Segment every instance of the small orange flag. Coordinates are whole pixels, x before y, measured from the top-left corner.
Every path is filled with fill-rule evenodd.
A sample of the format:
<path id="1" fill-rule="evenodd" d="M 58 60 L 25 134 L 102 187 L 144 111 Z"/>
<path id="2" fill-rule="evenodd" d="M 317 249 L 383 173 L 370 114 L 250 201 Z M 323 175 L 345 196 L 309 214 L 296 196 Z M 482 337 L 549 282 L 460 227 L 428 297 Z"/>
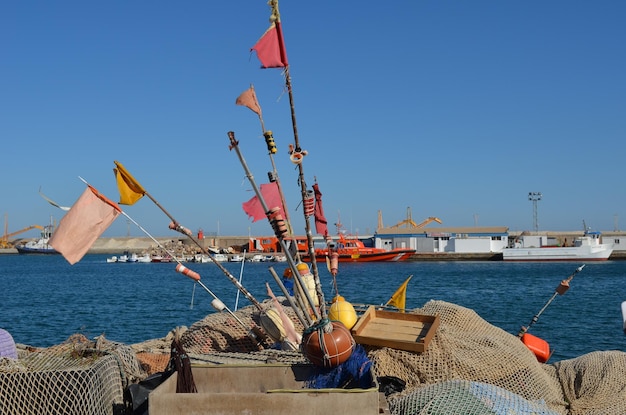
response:
<path id="1" fill-rule="evenodd" d="M 412 275 L 405 280 L 392 296 L 386 304 L 387 305 L 395 306 L 397 308 L 404 313 L 406 301 L 406 294 L 407 286 L 409 282 L 412 277 Z"/>
<path id="2" fill-rule="evenodd" d="M 115 174 L 119 192 L 120 194 L 120 204 L 128 205 L 132 205 L 142 198 L 146 192 L 144 189 L 136 180 L 125 168 L 121 163 L 114 161 L 117 167 L 113 169 Z"/>
<path id="3" fill-rule="evenodd" d="M 253 86 L 250 86 L 250 88 L 243 92 L 236 100 L 236 105 L 241 105 L 247 107 L 261 117 L 261 109 L 256 96 Z"/>

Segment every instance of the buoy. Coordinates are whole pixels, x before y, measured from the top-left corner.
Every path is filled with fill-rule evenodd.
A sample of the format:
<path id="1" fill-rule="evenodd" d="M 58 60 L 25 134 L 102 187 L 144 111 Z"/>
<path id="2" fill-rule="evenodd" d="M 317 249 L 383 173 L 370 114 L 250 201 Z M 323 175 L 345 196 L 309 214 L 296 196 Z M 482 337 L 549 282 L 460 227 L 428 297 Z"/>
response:
<path id="1" fill-rule="evenodd" d="M 214 309 L 218 311 L 222 311 L 227 308 L 226 307 L 224 303 L 220 300 L 216 298 L 212 300 L 211 304 Z"/>
<path id="2" fill-rule="evenodd" d="M 179 263 L 176 267 L 175 270 L 180 273 L 196 281 L 200 281 L 200 275 L 196 272 L 192 270 L 189 269 L 183 265 Z"/>
<path id="3" fill-rule="evenodd" d="M 352 329 L 356 323 L 358 319 L 357 314 L 354 308 L 351 303 L 347 302 L 343 297 L 338 296 L 333 299 L 331 306 L 329 307 L 328 318 L 333 321 L 338 321 L 342 323 L 348 330 Z"/>
<path id="4" fill-rule="evenodd" d="M 356 344 L 349 331 L 341 322 L 336 321 L 332 321 L 332 331 L 326 333 L 323 327 L 312 328 L 307 331 L 303 337 L 302 344 L 302 348 L 305 355 L 313 364 L 320 367 L 329 368 L 337 367 L 349 359 L 354 349 Z"/>
<path id="5" fill-rule="evenodd" d="M 551 354 L 549 344 L 545 340 L 528 333 L 524 333 L 520 340 L 526 345 L 526 347 L 534 353 L 538 361 L 542 363 L 546 363 L 548 361 Z"/>
<path id="6" fill-rule="evenodd" d="M 311 273 L 307 264 L 301 262 L 296 265 L 296 267 L 299 273 L 304 286 L 316 307 L 319 306 L 319 300 L 317 295 L 314 276 Z M 308 304 L 306 296 L 300 289 L 298 285 L 296 285 L 296 295 L 302 298 L 305 304 Z"/>
<path id="7" fill-rule="evenodd" d="M 274 342 L 281 342 L 285 340 L 287 336 L 285 329 L 279 314 L 275 308 L 269 308 L 260 314 L 260 323 L 265 332 L 271 337 Z"/>

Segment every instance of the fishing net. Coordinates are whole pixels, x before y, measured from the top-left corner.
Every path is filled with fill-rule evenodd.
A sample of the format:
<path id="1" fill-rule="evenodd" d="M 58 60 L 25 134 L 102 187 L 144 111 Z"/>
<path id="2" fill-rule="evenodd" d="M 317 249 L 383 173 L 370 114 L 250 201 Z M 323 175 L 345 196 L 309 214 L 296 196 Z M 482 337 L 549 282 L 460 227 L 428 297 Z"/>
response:
<path id="1" fill-rule="evenodd" d="M 440 301 L 430 301 L 421 308 L 410 311 L 417 314 L 440 315 L 441 324 L 425 352 L 415 353 L 389 348 L 368 348 L 375 376 L 398 378 L 406 385 L 404 391 L 388 395 L 389 408 L 393 414 L 560 414 L 566 415 L 599 414 L 626 414 L 626 352 L 596 352 L 573 359 L 550 364 L 539 363 L 536 358 L 517 337 L 486 322 L 470 309 Z"/>
<path id="2" fill-rule="evenodd" d="M 568 415 L 626 414 L 626 362 L 626 353 L 619 351 L 599 351 L 586 354 L 575 359 L 559 361 L 553 364 L 567 401 L 570 402 Z"/>
<path id="3" fill-rule="evenodd" d="M 431 301 L 409 313 L 440 316 L 440 325 L 425 352 L 417 353 L 386 347 L 362 346 L 384 395 L 380 405 L 394 415 L 485 414 L 586 415 L 626 413 L 626 353 L 619 351 L 593 352 L 574 359 L 548 364 L 539 363 L 534 355 L 517 337 L 488 323 L 470 309 L 442 301 Z M 147 377 L 165 370 L 171 358 L 172 332 L 168 336 L 128 346 L 99 337 L 94 342 L 76 334 L 62 344 L 44 349 L 18 347 L 18 359 L 0 358 L 0 414 L 122 414 L 124 409 L 124 391 Z M 259 311 L 254 305 L 235 311 L 236 318 L 225 312 L 212 313 L 185 330 L 177 327 L 181 345 L 192 364 L 310 364 L 304 355 L 296 350 L 281 350 L 280 344 L 260 345 L 247 334 L 255 326 L 261 335 Z M 279 297 L 284 310 L 294 323 L 296 331 L 303 332 L 303 326 L 284 297 Z M 270 308 L 271 299 L 261 305 Z"/>
<path id="4" fill-rule="evenodd" d="M 188 353 L 205 354 L 224 352 L 252 352 L 261 350 L 262 346 L 248 335 L 253 327 L 259 330 L 260 339 L 268 337 L 262 328 L 259 310 L 254 306 L 248 306 L 234 312 L 243 325 L 238 322 L 233 316 L 226 312 L 210 314 L 203 319 L 193 324 L 181 337 L 181 344 Z M 284 311 L 293 322 L 297 332 L 302 333 L 304 327 L 299 321 L 295 312 L 289 305 L 284 297 L 280 297 Z M 267 300 L 261 304 L 261 308 L 268 309 L 272 306 L 272 300 Z M 272 346 L 270 342 L 265 346 Z"/>
<path id="5" fill-rule="evenodd" d="M 19 359 L 0 359 L 0 414 L 22 414 L 26 415 L 55 414 L 110 414 L 115 415 L 124 413 L 123 391 L 127 384 L 141 377 L 141 370 L 130 347 L 109 342 L 101 338 L 96 343 L 88 341 L 83 335 L 74 335 L 64 343 L 47 349 L 37 349 L 21 354 Z"/>

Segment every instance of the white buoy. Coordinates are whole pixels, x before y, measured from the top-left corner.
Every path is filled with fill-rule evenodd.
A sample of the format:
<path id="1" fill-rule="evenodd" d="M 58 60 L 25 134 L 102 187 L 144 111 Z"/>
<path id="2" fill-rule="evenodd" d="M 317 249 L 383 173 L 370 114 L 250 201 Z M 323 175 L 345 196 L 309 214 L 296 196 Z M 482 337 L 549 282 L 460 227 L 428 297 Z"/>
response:
<path id="1" fill-rule="evenodd" d="M 623 330 L 626 335 L 626 301 L 624 301 L 621 303 L 621 307 L 623 322 Z"/>
<path id="2" fill-rule="evenodd" d="M 211 304 L 215 310 L 220 311 L 222 311 L 227 308 L 226 307 L 224 303 L 220 300 L 216 298 L 213 300 L 212 300 Z"/>

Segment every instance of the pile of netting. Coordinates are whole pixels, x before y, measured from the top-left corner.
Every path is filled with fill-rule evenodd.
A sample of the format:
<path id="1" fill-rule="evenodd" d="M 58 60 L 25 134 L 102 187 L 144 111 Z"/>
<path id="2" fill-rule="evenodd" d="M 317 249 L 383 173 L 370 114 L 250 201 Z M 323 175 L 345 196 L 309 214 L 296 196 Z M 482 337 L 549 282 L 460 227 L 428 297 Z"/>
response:
<path id="1" fill-rule="evenodd" d="M 626 353 L 618 351 L 594 352 L 574 359 L 548 364 L 539 363 L 534 355 L 517 337 L 488 323 L 470 309 L 440 301 L 432 301 L 408 313 L 439 315 L 441 323 L 425 352 L 418 353 L 383 347 L 364 346 L 376 379 L 385 393 L 389 411 L 394 415 L 416 414 L 538 414 L 553 415 L 626 414 Z M 19 359 L 0 358 L 0 414 L 107 414 L 116 415 L 124 413 L 124 394 L 128 387 L 155 373 L 164 371 L 170 361 L 171 333 L 166 337 L 128 346 L 106 340 L 102 335 L 91 342 L 81 335 L 73 336 L 63 344 L 43 349 L 28 347 L 19 351 Z M 247 306 L 235 312 L 236 318 L 227 313 L 212 313 L 188 328 L 175 328 L 182 347 L 193 364 L 258 364 L 279 363 L 296 364 L 307 363 L 306 357 L 297 350 L 282 350 L 279 343 L 273 343 L 261 327 L 261 315 L 255 306 Z M 280 299 L 285 311 L 292 319 L 297 331 L 302 332 L 303 328 L 285 299 Z M 398 388 L 383 389 L 389 379 L 394 380 Z M 250 335 L 250 328 L 257 328 L 254 336 Z"/>
<path id="2" fill-rule="evenodd" d="M 515 336 L 488 323 L 470 309 L 440 301 L 430 301 L 421 308 L 410 311 L 414 313 L 440 316 L 441 324 L 425 352 L 415 353 L 389 348 L 370 348 L 368 355 L 372 361 L 375 374 L 378 378 L 389 377 L 402 380 L 404 391 L 387 395 L 389 407 L 393 414 L 544 414 L 549 415 L 626 414 L 626 353 L 617 351 L 591 353 L 578 358 L 549 364 L 539 363 L 532 352 Z"/>
<path id="3" fill-rule="evenodd" d="M 49 348 L 28 348 L 19 352 L 19 359 L 0 358 L 0 414 L 22 414 L 26 415 L 55 414 L 125 414 L 124 389 L 130 384 L 146 376 L 130 346 L 107 341 L 102 338 L 92 341 L 77 333 L 63 343 Z"/>

